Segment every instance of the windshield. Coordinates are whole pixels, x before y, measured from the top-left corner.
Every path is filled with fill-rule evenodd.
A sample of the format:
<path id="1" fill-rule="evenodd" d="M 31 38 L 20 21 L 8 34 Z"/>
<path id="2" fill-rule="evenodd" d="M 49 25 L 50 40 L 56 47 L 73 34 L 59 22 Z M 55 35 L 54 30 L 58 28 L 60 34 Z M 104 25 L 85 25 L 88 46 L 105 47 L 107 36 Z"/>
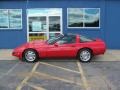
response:
<path id="1" fill-rule="evenodd" d="M 58 36 L 51 38 L 46 41 L 47 44 L 53 44 L 63 37 L 63 36 L 64 35 L 60 34 Z"/>

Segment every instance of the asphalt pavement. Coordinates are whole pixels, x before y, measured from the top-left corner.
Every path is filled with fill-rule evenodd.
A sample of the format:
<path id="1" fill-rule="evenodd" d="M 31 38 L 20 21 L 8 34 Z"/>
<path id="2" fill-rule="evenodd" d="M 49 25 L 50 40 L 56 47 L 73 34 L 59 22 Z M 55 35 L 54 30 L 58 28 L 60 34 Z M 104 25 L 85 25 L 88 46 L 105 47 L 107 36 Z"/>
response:
<path id="1" fill-rule="evenodd" d="M 7 55 L 9 55 L 5 57 L 0 52 L 1 57 L 2 55 L 3 57 L 1 58 L 0 59 L 0 90 L 120 90 L 120 56 L 119 51 L 107 51 L 105 55 L 101 55 L 93 58 L 93 60 L 89 63 L 82 63 L 78 61 L 79 60 L 72 58 L 74 59 L 43 59 L 36 63 L 30 63 L 22 62 L 16 58 L 9 58 L 10 57 L 9 54 L 6 54 Z M 4 52 L 4 54 L 5 56 L 5 53 L 7 52 Z M 4 58 L 8 58 L 8 60 Z"/>
<path id="2" fill-rule="evenodd" d="M 39 62 L 35 63 L 28 63 L 22 62 L 18 60 L 1 60 L 0 63 L 0 90 L 119 90 L 120 86 L 120 77 L 119 79 L 120 73 L 120 62 L 118 61 L 97 61 L 93 61 L 89 63 L 82 63 L 75 59 L 64 59 L 60 60 L 56 59 L 46 59 L 44 60 L 40 60 Z"/>

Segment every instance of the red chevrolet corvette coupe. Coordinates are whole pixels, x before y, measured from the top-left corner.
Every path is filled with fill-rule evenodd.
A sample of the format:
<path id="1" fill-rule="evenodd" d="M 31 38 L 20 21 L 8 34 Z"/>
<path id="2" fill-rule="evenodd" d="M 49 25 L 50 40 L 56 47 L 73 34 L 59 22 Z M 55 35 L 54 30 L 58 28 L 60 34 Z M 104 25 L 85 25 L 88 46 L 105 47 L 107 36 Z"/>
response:
<path id="1" fill-rule="evenodd" d="M 100 39 L 91 39 L 84 36 L 78 35 L 69 34 L 63 35 L 62 36 L 61 34 L 56 37 L 49 39 L 45 41 L 40 41 L 42 40 L 36 41 L 34 41 L 26 43 L 14 49 L 13 53 L 11 54 L 14 56 L 18 57 L 18 58 L 23 60 L 24 61 L 31 62 L 35 62 L 39 60 L 39 58 L 48 58 L 53 57 L 51 58 L 60 57 L 77 57 L 80 61 L 85 62 L 90 62 L 92 57 L 95 55 L 97 55 L 104 54 L 106 49 L 105 43 Z"/>

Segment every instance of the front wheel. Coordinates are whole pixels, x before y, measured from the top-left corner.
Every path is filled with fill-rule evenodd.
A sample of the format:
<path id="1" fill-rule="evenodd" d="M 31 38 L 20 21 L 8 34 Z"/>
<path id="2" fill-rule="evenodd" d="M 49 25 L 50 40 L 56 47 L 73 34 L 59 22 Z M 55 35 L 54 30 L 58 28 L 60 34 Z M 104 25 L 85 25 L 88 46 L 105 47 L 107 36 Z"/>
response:
<path id="1" fill-rule="evenodd" d="M 33 62 L 37 62 L 38 60 L 38 55 L 36 51 L 32 49 L 28 49 L 24 51 L 22 58 L 22 60 L 28 62 L 32 63 Z"/>
<path id="2" fill-rule="evenodd" d="M 91 50 L 87 49 L 83 49 L 79 51 L 78 56 L 79 60 L 82 62 L 90 62 L 92 57 L 92 53 Z"/>

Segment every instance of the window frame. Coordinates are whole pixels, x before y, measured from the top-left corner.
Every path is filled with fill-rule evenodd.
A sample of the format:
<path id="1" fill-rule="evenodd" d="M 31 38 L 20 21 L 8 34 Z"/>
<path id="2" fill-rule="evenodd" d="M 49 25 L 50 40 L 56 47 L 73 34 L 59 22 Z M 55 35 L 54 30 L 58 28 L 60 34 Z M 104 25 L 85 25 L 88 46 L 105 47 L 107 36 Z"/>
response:
<path id="1" fill-rule="evenodd" d="M 67 8 L 67 28 L 70 29 L 100 29 L 101 27 L 101 8 L 81 8 L 79 9 L 83 9 L 83 14 L 84 16 L 85 14 L 85 9 L 99 9 L 99 27 L 85 27 L 85 25 L 84 20 L 83 21 L 83 26 L 81 27 L 69 27 L 68 12 L 68 8 L 69 10 L 70 8 L 71 7 Z M 84 19 L 86 18 L 83 16 L 83 19 Z M 76 6 L 74 9 L 77 8 Z"/>
<path id="2" fill-rule="evenodd" d="M 16 30 L 14 29 L 21 30 L 23 27 L 22 23 L 23 25 L 22 20 L 23 16 L 22 15 L 22 11 L 23 13 L 22 9 L 0 9 L 1 10 L 7 10 L 8 14 L 8 19 L 7 17 L 8 21 L 8 28 L 0 28 L 0 32 L 2 30 L 9 30 L 11 29 Z M 17 28 L 10 28 L 10 17 L 9 10 L 20 10 L 21 14 L 21 27 L 19 28 L 15 27 Z"/>

